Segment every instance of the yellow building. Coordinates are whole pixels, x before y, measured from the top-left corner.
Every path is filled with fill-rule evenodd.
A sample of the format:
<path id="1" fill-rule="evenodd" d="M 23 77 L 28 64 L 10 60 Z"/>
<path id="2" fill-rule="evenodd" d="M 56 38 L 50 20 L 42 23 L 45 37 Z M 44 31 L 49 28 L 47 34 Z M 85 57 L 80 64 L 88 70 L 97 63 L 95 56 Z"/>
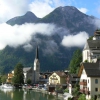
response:
<path id="1" fill-rule="evenodd" d="M 64 72 L 60 71 L 55 71 L 57 72 L 53 72 L 51 76 L 50 74 L 49 80 L 49 84 L 57 85 L 60 84 L 61 85 L 62 84 L 66 84 L 66 80 L 67 76 Z"/>
<path id="2" fill-rule="evenodd" d="M 12 81 L 12 79 L 14 75 L 14 71 L 10 72 L 12 73 L 8 73 L 7 82 L 7 83 L 11 83 Z"/>

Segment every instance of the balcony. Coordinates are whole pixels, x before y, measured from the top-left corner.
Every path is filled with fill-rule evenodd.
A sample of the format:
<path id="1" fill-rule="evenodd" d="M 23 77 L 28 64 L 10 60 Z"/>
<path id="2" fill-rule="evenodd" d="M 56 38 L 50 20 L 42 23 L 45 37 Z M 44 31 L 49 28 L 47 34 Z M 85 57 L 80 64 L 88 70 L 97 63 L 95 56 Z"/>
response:
<path id="1" fill-rule="evenodd" d="M 87 82 L 80 82 L 80 85 L 87 86 Z"/>

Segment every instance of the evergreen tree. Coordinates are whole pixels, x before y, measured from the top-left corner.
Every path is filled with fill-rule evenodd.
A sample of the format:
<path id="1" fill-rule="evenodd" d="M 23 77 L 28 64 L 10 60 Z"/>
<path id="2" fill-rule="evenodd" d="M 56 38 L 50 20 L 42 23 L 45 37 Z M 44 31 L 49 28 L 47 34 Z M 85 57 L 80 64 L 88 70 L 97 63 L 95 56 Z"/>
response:
<path id="1" fill-rule="evenodd" d="M 24 83 L 24 78 L 23 69 L 23 65 L 19 63 L 15 66 L 14 72 L 14 76 L 12 81 L 14 82 L 12 83 L 19 85 Z"/>
<path id="2" fill-rule="evenodd" d="M 81 61 L 82 63 L 82 53 L 80 49 L 77 49 L 74 53 L 69 65 L 70 74 L 71 73 L 76 73 L 74 74 L 78 73 L 79 68 L 80 66 Z"/>

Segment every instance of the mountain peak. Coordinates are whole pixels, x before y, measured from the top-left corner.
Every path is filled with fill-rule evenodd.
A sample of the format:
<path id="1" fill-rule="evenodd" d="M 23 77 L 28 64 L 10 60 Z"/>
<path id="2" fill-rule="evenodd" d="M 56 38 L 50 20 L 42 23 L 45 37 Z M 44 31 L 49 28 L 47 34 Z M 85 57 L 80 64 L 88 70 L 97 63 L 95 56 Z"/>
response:
<path id="1" fill-rule="evenodd" d="M 23 16 L 35 16 L 36 18 L 36 15 L 30 11 L 26 12 L 27 13 Z"/>
<path id="2" fill-rule="evenodd" d="M 35 14 L 30 11 L 28 11 L 25 15 L 21 16 L 15 17 L 7 21 L 6 23 L 11 25 L 15 25 L 16 24 L 21 25 L 25 23 L 34 23 L 40 18 L 37 18 Z"/>
<path id="3" fill-rule="evenodd" d="M 59 6 L 61 7 L 56 8 L 56 10 L 61 10 L 63 12 L 73 13 L 76 12 L 80 12 L 76 7 L 72 6 L 63 6 L 65 7 Z"/>

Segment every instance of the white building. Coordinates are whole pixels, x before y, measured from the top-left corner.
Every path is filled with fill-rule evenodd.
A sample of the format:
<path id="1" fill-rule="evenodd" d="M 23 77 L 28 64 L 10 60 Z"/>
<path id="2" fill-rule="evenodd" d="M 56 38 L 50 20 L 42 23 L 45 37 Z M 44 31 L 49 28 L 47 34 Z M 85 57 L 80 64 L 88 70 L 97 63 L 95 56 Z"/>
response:
<path id="1" fill-rule="evenodd" d="M 36 57 L 35 58 L 33 67 L 31 67 L 23 68 L 24 78 L 24 83 L 27 83 L 28 78 L 29 79 L 33 82 L 31 83 L 38 83 L 39 81 L 40 67 L 39 59 L 38 46 L 36 49 Z"/>
<path id="2" fill-rule="evenodd" d="M 87 94 L 86 95 L 87 100 L 91 100 L 92 97 L 96 98 L 94 99 L 96 100 L 98 96 L 100 97 L 100 60 L 99 61 L 100 57 L 100 32 L 99 30 L 95 30 L 97 31 L 95 32 L 93 37 L 90 39 L 88 39 L 83 50 L 83 62 L 81 63 L 81 67 L 80 67 L 78 75 L 80 78 L 80 92 L 85 93 L 83 94 Z M 99 98 L 98 100 L 100 100 L 100 98 Z"/>
<path id="3" fill-rule="evenodd" d="M 83 62 L 87 62 L 85 61 L 90 62 L 95 62 L 98 60 L 96 59 L 100 57 L 100 31 L 97 30 L 94 34 L 93 38 L 91 39 L 93 40 L 89 39 L 88 39 L 83 50 Z"/>
<path id="4" fill-rule="evenodd" d="M 93 96 L 95 99 L 96 100 L 96 99 L 98 96 L 99 94 L 100 96 L 100 61 L 95 62 L 97 63 L 82 63 L 79 71 L 78 75 L 80 78 L 80 92 L 85 93 L 83 94 L 87 94 L 86 95 L 87 100 L 90 100 Z M 100 98 L 98 99 L 99 100 Z"/>

